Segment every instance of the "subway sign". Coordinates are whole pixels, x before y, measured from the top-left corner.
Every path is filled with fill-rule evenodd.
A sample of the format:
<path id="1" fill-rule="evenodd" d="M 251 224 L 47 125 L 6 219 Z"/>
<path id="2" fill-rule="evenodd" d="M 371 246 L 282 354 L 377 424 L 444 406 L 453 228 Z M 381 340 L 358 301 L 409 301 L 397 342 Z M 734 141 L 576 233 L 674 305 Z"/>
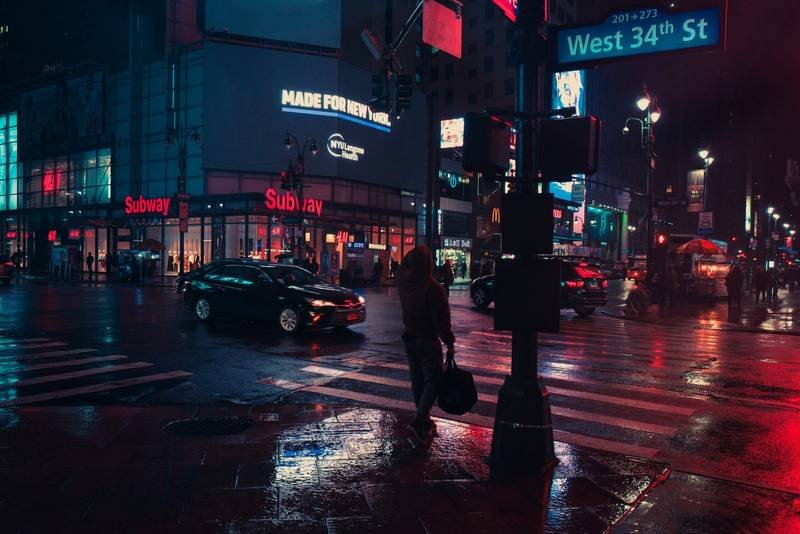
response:
<path id="1" fill-rule="evenodd" d="M 714 7 L 708 9 L 680 12 L 668 12 L 661 9 L 653 8 L 625 11 L 611 15 L 598 25 L 565 27 L 556 29 L 555 66 L 558 71 L 587 67 L 610 60 L 673 52 L 710 50 L 724 47 L 725 33 L 725 14 L 723 8 Z"/>

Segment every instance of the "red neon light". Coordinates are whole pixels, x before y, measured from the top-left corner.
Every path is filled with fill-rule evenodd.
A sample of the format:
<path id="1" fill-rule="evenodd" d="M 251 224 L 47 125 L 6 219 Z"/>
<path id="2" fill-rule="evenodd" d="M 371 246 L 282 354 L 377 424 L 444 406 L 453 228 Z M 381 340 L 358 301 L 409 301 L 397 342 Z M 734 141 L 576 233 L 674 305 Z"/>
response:
<path id="1" fill-rule="evenodd" d="M 16 239 L 17 237 L 17 232 L 15 231 L 8 231 L 6 234 L 6 238 L 9 239 Z"/>
<path id="2" fill-rule="evenodd" d="M 48 241 L 52 242 L 56 241 L 57 237 L 57 231 L 55 230 L 49 230 L 48 233 Z"/>
<path id="3" fill-rule="evenodd" d="M 156 214 L 164 216 L 168 214 L 171 201 L 171 197 L 148 198 L 144 198 L 141 194 L 137 200 L 130 195 L 125 198 L 124 205 L 124 212 L 126 215 L 147 214 Z"/>
<path id="4" fill-rule="evenodd" d="M 257 227 L 257 233 L 258 237 L 265 237 L 267 233 L 267 228 L 262 226 L 261 227 Z"/>
<path id="5" fill-rule="evenodd" d="M 280 226 L 273 226 L 271 230 L 271 235 L 274 236 L 281 236 L 282 234 L 282 227 Z"/>
<path id="6" fill-rule="evenodd" d="M 85 230 L 84 233 L 84 237 L 87 239 L 93 239 L 95 236 L 95 231 L 93 230 Z"/>
<path id="7" fill-rule="evenodd" d="M 45 193 L 50 193 L 54 192 L 56 187 L 55 184 L 55 175 L 54 171 L 50 170 L 51 171 L 45 171 L 44 176 L 43 174 L 42 188 Z"/>
<path id="8" fill-rule="evenodd" d="M 337 243 L 346 243 L 348 240 L 349 236 L 349 232 L 344 230 L 342 230 L 338 232 L 337 233 L 336 237 Z"/>
<path id="9" fill-rule="evenodd" d="M 412 236 L 405 236 L 404 239 L 404 244 L 409 245 L 413 245 L 414 243 L 414 237 Z"/>
<path id="10" fill-rule="evenodd" d="M 72 240 L 79 239 L 80 239 L 80 229 L 69 229 L 68 232 L 68 239 Z"/>
<path id="11" fill-rule="evenodd" d="M 561 219 L 562 217 L 562 211 L 559 209 L 553 209 L 553 218 L 556 219 Z"/>
<path id="12" fill-rule="evenodd" d="M 507 18 L 513 22 L 517 21 L 518 0 L 493 0 L 493 3 L 499 7 L 503 12 Z"/>
<path id="13" fill-rule="evenodd" d="M 274 188 L 270 187 L 265 190 L 265 205 L 267 209 L 287 212 L 308 213 L 320 217 L 324 201 L 311 198 L 303 198 L 302 203 L 296 195 L 290 192 L 278 193 Z"/>

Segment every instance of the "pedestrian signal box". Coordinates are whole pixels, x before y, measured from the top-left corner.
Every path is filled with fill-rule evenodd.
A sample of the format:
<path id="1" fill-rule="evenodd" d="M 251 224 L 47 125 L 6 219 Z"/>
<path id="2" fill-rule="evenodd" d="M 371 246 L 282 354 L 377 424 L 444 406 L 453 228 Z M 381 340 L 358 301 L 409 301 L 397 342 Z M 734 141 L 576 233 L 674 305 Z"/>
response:
<path id="1" fill-rule="evenodd" d="M 472 172 L 479 172 L 493 176 L 504 174 L 509 169 L 511 156 L 511 124 L 501 118 L 487 114 L 466 114 L 464 122 L 464 142 L 462 164 L 465 171 Z"/>
<path id="2" fill-rule="evenodd" d="M 655 243 L 657 247 L 664 247 L 668 246 L 670 238 L 669 234 L 665 232 L 657 232 L 655 238 Z"/>

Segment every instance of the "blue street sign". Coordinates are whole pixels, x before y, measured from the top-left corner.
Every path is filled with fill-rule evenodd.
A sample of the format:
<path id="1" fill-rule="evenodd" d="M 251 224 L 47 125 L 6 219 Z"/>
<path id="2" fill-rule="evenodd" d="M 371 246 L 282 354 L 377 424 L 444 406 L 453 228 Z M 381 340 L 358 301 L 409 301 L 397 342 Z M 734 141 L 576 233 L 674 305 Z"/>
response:
<path id="1" fill-rule="evenodd" d="M 654 8 L 626 11 L 609 16 L 602 24 L 590 26 L 556 28 L 556 70 L 568 70 L 614 59 L 677 51 L 690 51 L 721 47 L 724 43 L 724 20 L 722 8 L 717 7 L 707 9 L 674 13 Z"/>

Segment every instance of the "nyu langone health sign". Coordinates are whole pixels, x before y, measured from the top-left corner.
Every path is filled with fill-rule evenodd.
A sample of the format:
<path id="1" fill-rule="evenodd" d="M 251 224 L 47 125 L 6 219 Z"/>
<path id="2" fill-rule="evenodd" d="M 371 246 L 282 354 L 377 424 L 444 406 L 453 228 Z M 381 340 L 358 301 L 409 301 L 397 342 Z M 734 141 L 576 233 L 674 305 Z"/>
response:
<path id="1" fill-rule="evenodd" d="M 568 27 L 557 29 L 556 44 L 556 60 L 557 70 L 568 70 L 614 59 L 661 53 L 709 49 L 723 47 L 725 27 L 723 9 L 716 7 L 702 10 L 673 13 L 654 8 L 627 11 L 611 15 L 602 24 L 590 26 Z"/>
<path id="2" fill-rule="evenodd" d="M 388 114 L 383 112 L 373 113 L 367 104 L 337 95 L 317 92 L 283 89 L 281 93 L 281 110 L 286 112 L 335 117 L 379 130 L 387 133 L 391 133 L 391 122 Z"/>

